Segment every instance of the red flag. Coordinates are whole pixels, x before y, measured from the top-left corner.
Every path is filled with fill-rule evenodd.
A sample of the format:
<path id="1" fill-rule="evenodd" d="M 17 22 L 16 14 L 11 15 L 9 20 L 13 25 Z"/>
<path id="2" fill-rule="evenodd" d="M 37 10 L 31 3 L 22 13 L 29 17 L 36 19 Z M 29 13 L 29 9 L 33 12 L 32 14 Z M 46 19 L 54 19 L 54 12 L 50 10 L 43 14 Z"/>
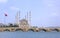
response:
<path id="1" fill-rule="evenodd" d="M 7 16 L 7 14 L 4 15 Z"/>

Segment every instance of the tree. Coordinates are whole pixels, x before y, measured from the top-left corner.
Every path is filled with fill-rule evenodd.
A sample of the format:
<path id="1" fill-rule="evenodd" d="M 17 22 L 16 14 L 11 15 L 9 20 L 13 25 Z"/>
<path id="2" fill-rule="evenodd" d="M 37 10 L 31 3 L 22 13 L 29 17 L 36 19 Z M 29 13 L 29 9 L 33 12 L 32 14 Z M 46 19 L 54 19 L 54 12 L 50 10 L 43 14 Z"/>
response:
<path id="1" fill-rule="evenodd" d="M 11 23 L 10 22 L 9 27 L 13 27 L 13 24 Z"/>
<path id="2" fill-rule="evenodd" d="M 14 27 L 18 27 L 18 24 L 14 24 Z"/>

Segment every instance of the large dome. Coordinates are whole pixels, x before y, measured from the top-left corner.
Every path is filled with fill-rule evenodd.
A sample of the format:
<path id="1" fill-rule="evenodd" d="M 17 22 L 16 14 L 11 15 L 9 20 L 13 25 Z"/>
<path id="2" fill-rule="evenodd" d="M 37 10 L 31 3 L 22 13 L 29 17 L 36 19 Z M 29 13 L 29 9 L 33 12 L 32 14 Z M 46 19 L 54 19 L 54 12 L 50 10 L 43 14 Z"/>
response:
<path id="1" fill-rule="evenodd" d="M 26 19 L 22 19 L 21 21 L 20 19 L 20 25 L 28 25 L 28 21 Z"/>

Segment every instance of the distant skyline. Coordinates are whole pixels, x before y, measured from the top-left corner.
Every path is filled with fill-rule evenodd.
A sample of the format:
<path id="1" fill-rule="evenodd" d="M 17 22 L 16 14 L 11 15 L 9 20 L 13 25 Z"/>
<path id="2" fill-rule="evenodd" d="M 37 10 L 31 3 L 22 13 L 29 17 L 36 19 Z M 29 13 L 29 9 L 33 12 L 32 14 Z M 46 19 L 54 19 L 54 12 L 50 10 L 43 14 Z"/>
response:
<path id="1" fill-rule="evenodd" d="M 20 11 L 21 15 L 20 17 L 22 18 L 20 19 L 24 18 L 27 13 L 27 12 L 31 11 L 32 17 L 31 15 L 31 20 L 32 26 L 46 26 L 44 27 L 51 26 L 60 26 L 60 0 L 0 0 L 0 23 L 4 23 L 4 19 L 5 19 L 7 23 L 14 23 L 15 21 L 15 17 L 17 12 Z M 7 13 L 8 15 L 6 18 L 4 15 L 4 13 Z"/>

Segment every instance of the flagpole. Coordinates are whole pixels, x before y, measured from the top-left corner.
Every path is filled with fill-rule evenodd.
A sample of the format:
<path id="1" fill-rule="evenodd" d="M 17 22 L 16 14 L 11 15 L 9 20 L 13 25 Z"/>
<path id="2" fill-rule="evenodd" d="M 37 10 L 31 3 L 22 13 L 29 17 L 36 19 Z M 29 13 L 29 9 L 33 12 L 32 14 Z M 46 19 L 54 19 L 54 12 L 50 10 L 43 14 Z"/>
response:
<path id="1" fill-rule="evenodd" d="M 5 23 L 5 15 L 4 17 L 4 25 Z"/>
<path id="2" fill-rule="evenodd" d="M 6 24 L 5 18 L 5 14 L 4 17 L 4 24 Z"/>
<path id="3" fill-rule="evenodd" d="M 6 24 L 6 20 L 7 14 L 5 12 L 4 19 L 4 24 Z"/>

